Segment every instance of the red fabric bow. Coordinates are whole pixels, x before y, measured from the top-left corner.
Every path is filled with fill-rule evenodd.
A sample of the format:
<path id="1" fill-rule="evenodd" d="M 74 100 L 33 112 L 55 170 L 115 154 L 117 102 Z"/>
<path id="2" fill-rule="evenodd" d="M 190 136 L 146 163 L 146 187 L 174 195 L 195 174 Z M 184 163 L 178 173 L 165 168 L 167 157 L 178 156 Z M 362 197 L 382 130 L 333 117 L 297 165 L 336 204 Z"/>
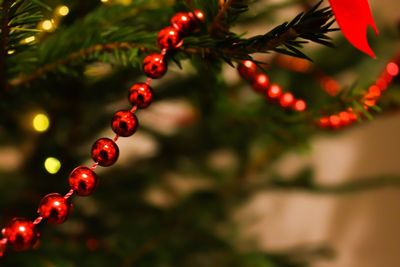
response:
<path id="1" fill-rule="evenodd" d="M 378 35 L 378 30 L 373 19 L 369 5 L 368 0 L 329 0 L 331 6 L 334 14 L 339 25 L 344 35 L 347 39 L 353 46 L 367 54 L 375 59 L 375 55 L 368 43 L 367 36 L 367 27 L 370 26 L 374 29 L 376 35 Z"/>

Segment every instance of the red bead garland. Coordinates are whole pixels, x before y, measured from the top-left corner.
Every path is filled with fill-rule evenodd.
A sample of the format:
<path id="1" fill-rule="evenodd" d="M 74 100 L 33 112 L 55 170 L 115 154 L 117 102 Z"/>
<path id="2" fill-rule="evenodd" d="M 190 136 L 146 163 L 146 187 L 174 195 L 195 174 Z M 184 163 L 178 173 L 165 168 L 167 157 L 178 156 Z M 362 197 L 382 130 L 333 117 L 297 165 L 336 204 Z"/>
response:
<path id="1" fill-rule="evenodd" d="M 193 12 L 186 13 L 182 12 L 175 14 L 171 21 L 172 25 L 163 29 L 159 32 L 157 42 L 162 50 L 160 54 L 154 53 L 145 57 L 143 61 L 143 71 L 149 77 L 145 83 L 136 83 L 130 88 L 128 98 L 132 106 L 131 110 L 125 110 L 117 111 L 114 115 L 111 122 L 111 127 L 116 134 L 114 140 L 107 138 L 100 138 L 93 145 L 91 151 L 91 157 L 95 162 L 92 167 L 79 166 L 72 171 L 68 180 L 71 189 L 67 194 L 63 196 L 57 193 L 48 194 L 41 201 L 38 209 L 39 217 L 32 221 L 20 218 L 14 218 L 2 231 L 3 237 L 0 241 L 0 258 L 3 254 L 7 244 L 11 245 L 15 250 L 24 250 L 29 249 L 35 244 L 39 237 L 38 233 L 35 226 L 44 220 L 50 223 L 63 223 L 67 218 L 71 205 L 68 199 L 74 194 L 81 196 L 88 196 L 92 194 L 96 188 L 98 183 L 98 179 L 94 169 L 98 166 L 108 167 L 112 165 L 117 161 L 119 154 L 119 150 L 116 142 L 119 137 L 126 137 L 130 136 L 136 132 L 138 125 L 138 121 L 134 113 L 138 109 L 142 109 L 147 107 L 152 103 L 153 97 L 153 91 L 150 85 L 152 79 L 156 79 L 161 77 L 167 72 L 167 64 L 164 58 L 169 49 L 175 49 L 180 47 L 183 43 L 182 36 L 195 29 L 197 22 L 203 22 L 205 19 L 204 13 L 198 9 Z"/>
<path id="2" fill-rule="evenodd" d="M 368 89 L 366 93 L 362 96 L 359 102 L 360 106 L 366 111 L 370 108 L 376 105 L 377 102 L 394 78 L 396 76 L 399 74 L 399 67 L 400 57 L 394 61 L 388 63 L 384 70 L 378 78 L 375 84 L 371 85 Z M 347 110 L 341 111 L 328 116 L 323 117 L 317 120 L 317 125 L 322 128 L 337 129 L 347 126 L 351 125 L 357 121 L 363 116 L 363 112 L 359 109 L 356 113 L 352 108 L 348 108 Z"/>
<path id="3" fill-rule="evenodd" d="M 282 107 L 286 109 L 291 109 L 298 112 L 302 112 L 306 110 L 307 106 L 305 101 L 301 99 L 296 99 L 291 92 L 284 92 L 280 86 L 276 84 L 271 84 L 270 86 L 270 81 L 268 77 L 265 73 L 259 73 L 256 65 L 253 61 L 249 60 L 245 60 L 238 64 L 237 70 L 240 76 L 244 79 L 250 82 L 254 91 L 258 93 L 264 94 L 267 100 L 277 103 Z"/>

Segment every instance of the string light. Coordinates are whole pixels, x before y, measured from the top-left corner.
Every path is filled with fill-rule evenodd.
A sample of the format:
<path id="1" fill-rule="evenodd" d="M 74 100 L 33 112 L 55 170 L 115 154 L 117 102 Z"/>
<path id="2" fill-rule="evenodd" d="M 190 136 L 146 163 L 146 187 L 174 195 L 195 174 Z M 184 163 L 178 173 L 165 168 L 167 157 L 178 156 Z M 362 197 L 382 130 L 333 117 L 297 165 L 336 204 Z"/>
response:
<path id="1" fill-rule="evenodd" d="M 61 167 L 61 163 L 57 158 L 53 157 L 49 157 L 45 160 L 44 165 L 44 166 L 47 172 L 51 174 L 55 174 L 59 171 Z"/>
<path id="2" fill-rule="evenodd" d="M 8 50 L 7 53 L 9 55 L 11 55 L 15 53 L 15 50 Z"/>
<path id="3" fill-rule="evenodd" d="M 69 10 L 68 6 L 63 5 L 63 6 L 58 7 L 57 9 L 57 13 L 61 16 L 65 16 L 69 14 Z"/>
<path id="4" fill-rule="evenodd" d="M 48 117 L 44 114 L 40 113 L 36 115 L 35 115 L 32 122 L 32 125 L 35 131 L 40 132 L 44 132 L 48 129 L 50 125 L 50 121 Z"/>
<path id="5" fill-rule="evenodd" d="M 23 40 L 22 42 L 26 44 L 34 42 L 36 40 L 35 36 L 30 36 L 24 39 Z"/>
<path id="6" fill-rule="evenodd" d="M 54 25 L 52 21 L 50 20 L 45 20 L 41 23 L 41 27 L 44 31 L 48 31 L 49 32 L 54 30 Z"/>

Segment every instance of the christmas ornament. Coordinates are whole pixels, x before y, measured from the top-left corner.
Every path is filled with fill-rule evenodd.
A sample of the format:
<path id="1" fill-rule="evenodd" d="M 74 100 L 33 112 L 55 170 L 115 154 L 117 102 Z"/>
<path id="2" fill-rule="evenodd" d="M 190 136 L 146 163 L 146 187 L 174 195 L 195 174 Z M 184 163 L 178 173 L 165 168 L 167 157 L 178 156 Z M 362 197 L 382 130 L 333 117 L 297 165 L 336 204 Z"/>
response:
<path id="1" fill-rule="evenodd" d="M 195 12 L 183 13 L 177 13 L 171 20 L 172 25 L 161 30 L 158 35 L 158 45 L 162 50 L 160 54 L 156 53 L 146 56 L 143 61 L 143 71 L 148 77 L 145 83 L 137 83 L 132 86 L 129 91 L 128 98 L 132 106 L 131 110 L 121 110 L 116 112 L 113 117 L 111 123 L 111 128 L 116 134 L 113 139 L 107 138 L 100 138 L 93 145 L 91 149 L 91 156 L 95 163 L 90 167 L 80 166 L 74 169 L 69 176 L 70 191 L 63 196 L 57 193 L 52 193 L 45 196 L 40 202 L 38 209 L 39 216 L 33 222 L 27 219 L 15 218 L 2 230 L 3 237 L 0 241 L 0 257 L 4 254 L 7 244 L 11 246 L 16 250 L 26 250 L 32 248 L 40 236 L 35 226 L 45 221 L 51 223 L 58 224 L 62 223 L 67 219 L 71 206 L 69 199 L 75 194 L 79 196 L 88 196 L 92 194 L 96 188 L 98 183 L 98 178 L 94 171 L 98 166 L 107 167 L 112 165 L 117 161 L 119 154 L 119 149 L 116 143 L 119 137 L 127 137 L 132 135 L 136 132 L 138 125 L 138 120 L 134 113 L 138 109 L 142 109 L 148 107 L 151 103 L 153 99 L 153 91 L 150 85 L 152 79 L 156 79 L 161 77 L 167 72 L 167 65 L 165 57 L 168 51 L 180 47 L 183 43 L 181 36 L 188 34 L 196 28 L 199 22 L 204 21 L 204 15 L 201 11 L 197 10 Z"/>

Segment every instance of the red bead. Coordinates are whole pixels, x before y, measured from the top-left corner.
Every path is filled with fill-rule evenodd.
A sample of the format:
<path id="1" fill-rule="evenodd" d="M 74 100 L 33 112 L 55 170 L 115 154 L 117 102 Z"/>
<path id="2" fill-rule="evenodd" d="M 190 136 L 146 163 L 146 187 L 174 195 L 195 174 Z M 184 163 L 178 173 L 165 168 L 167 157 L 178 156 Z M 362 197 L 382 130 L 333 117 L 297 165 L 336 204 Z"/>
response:
<path id="1" fill-rule="evenodd" d="M 52 193 L 45 196 L 41 201 L 39 205 L 38 211 L 39 215 L 46 219 L 49 223 L 60 224 L 66 220 L 71 206 L 65 198 L 60 194 L 56 193 Z"/>
<path id="2" fill-rule="evenodd" d="M 179 48 L 182 44 L 183 43 L 182 38 L 179 32 L 176 28 L 172 27 L 167 27 L 163 29 L 158 33 L 158 38 L 157 40 L 158 44 L 161 49 L 174 49 Z"/>
<path id="3" fill-rule="evenodd" d="M 15 250 L 20 251 L 26 250 L 31 248 L 35 244 L 39 237 L 39 234 L 35 228 L 35 225 L 29 220 L 22 218 L 14 218 L 2 231 L 3 237 L 7 238 L 8 242 Z"/>
<path id="4" fill-rule="evenodd" d="M 339 116 L 337 115 L 331 115 L 329 118 L 330 126 L 334 127 L 332 128 L 336 128 L 340 127 L 341 121 Z"/>
<path id="5" fill-rule="evenodd" d="M 267 93 L 267 97 L 272 100 L 274 100 L 280 98 L 282 94 L 282 90 L 280 86 L 276 84 L 273 84 L 268 88 Z"/>
<path id="6" fill-rule="evenodd" d="M 193 13 L 194 16 L 199 22 L 204 23 L 205 21 L 205 14 L 200 10 L 194 10 Z"/>
<path id="7" fill-rule="evenodd" d="M 130 88 L 128 97 L 131 104 L 139 108 L 144 108 L 148 107 L 151 103 L 153 99 L 153 91 L 151 87 L 148 84 L 144 83 L 136 83 Z"/>
<path id="8" fill-rule="evenodd" d="M 328 117 L 323 117 L 319 119 L 318 124 L 320 127 L 325 128 L 330 126 L 330 122 Z"/>
<path id="9" fill-rule="evenodd" d="M 291 93 L 287 92 L 288 93 L 284 93 L 280 98 L 280 105 L 285 108 L 289 107 L 293 104 L 295 100 L 293 95 Z"/>
<path id="10" fill-rule="evenodd" d="M 257 71 L 257 67 L 255 63 L 253 61 L 249 60 L 245 60 L 238 65 L 238 71 L 241 77 L 247 80 L 252 80 L 254 77 Z"/>
<path id="11" fill-rule="evenodd" d="M 252 86 L 255 91 L 260 93 L 264 93 L 267 89 L 269 82 L 268 76 L 266 74 L 262 73 L 255 75 L 252 85 Z"/>
<path id="12" fill-rule="evenodd" d="M 386 69 L 387 73 L 391 76 L 397 76 L 399 73 L 399 67 L 396 63 L 392 62 L 389 62 L 386 67 Z"/>
<path id="13" fill-rule="evenodd" d="M 153 53 L 145 57 L 143 63 L 143 70 L 146 75 L 151 78 L 156 79 L 161 77 L 166 73 L 167 69 L 167 64 L 164 59 L 164 56 L 160 54 Z"/>
<path id="14" fill-rule="evenodd" d="M 293 109 L 296 111 L 302 112 L 303 111 L 306 109 L 306 102 L 304 100 L 298 99 L 299 100 L 295 100 L 293 104 Z"/>
<path id="15" fill-rule="evenodd" d="M 71 172 L 71 173 L 69 177 L 69 184 L 76 194 L 80 196 L 88 196 L 92 194 L 96 188 L 98 183 L 98 179 L 96 173 L 88 167 L 81 166 L 76 168 Z"/>
<path id="16" fill-rule="evenodd" d="M 189 13 L 181 12 L 177 13 L 171 18 L 171 25 L 182 33 L 185 34 L 189 33 L 191 31 L 196 27 L 196 23 L 195 22 L 192 18 Z"/>
<path id="17" fill-rule="evenodd" d="M 108 138 L 100 138 L 94 143 L 92 147 L 91 152 L 92 159 L 96 162 L 101 166 L 105 167 L 113 165 L 117 160 L 119 156 L 119 151 L 118 147 L 114 141 Z"/>
<path id="18" fill-rule="evenodd" d="M 343 111 L 339 113 L 339 116 L 341 123 L 342 126 L 346 126 L 350 124 L 351 124 L 350 116 L 347 111 Z"/>
<path id="19" fill-rule="evenodd" d="M 138 124 L 138 120 L 137 118 L 131 111 L 127 110 L 123 110 L 116 112 L 113 117 L 111 124 L 111 126 L 114 132 L 118 135 L 123 137 L 127 137 L 132 135 L 136 132 Z"/>

